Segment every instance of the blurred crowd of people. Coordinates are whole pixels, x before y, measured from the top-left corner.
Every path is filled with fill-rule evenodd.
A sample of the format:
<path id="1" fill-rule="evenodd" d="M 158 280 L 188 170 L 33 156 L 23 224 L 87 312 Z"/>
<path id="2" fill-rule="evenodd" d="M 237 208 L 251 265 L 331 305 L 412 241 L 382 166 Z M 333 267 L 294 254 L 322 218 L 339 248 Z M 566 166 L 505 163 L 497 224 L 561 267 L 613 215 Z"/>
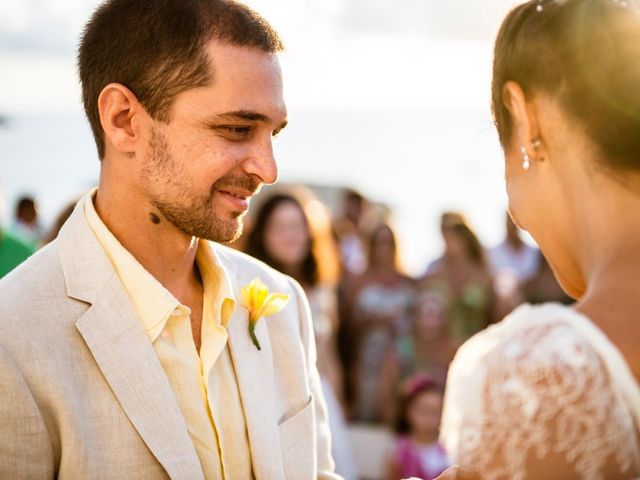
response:
<path id="1" fill-rule="evenodd" d="M 462 212 L 442 213 L 440 226 L 444 247 L 441 256 L 430 263 L 417 279 L 407 275 L 400 266 L 398 247 L 389 212 L 352 190 L 344 190 L 340 207 L 331 212 L 308 188 L 284 186 L 258 198 L 245 222 L 244 235 L 232 245 L 296 279 L 308 295 L 317 343 L 318 367 L 329 409 L 337 471 L 347 479 L 359 479 L 347 427 L 351 423 L 385 426 L 397 433 L 396 445 L 388 458 L 388 478 L 410 477 L 434 478 L 448 466 L 445 452 L 438 443 L 438 427 L 448 366 L 460 345 L 471 336 L 502 318 L 522 303 L 571 302 L 557 284 L 549 266 L 538 250 L 526 243 L 507 213 L 505 220 L 505 240 L 494 248 L 484 248 Z M 38 216 L 35 198 L 25 196 L 17 201 L 13 221 L 7 230 L 0 230 L 0 276 L 4 275 L 41 246 L 53 238 L 72 210 L 72 204 L 62 212 L 49 233 L 45 231 Z"/>
<path id="2" fill-rule="evenodd" d="M 429 264 L 420 278 L 412 278 L 401 269 L 396 238 L 387 212 L 354 191 L 345 191 L 341 209 L 332 215 L 309 191 L 296 188 L 282 189 L 254 207 L 246 222 L 245 234 L 235 246 L 299 281 L 309 297 L 318 347 L 318 365 L 330 411 L 337 471 L 347 478 L 356 478 L 344 422 L 383 425 L 393 429 L 398 435 L 397 444 L 388 461 L 388 478 L 416 476 L 425 479 L 434 478 L 448 466 L 446 455 L 437 441 L 441 406 L 448 366 L 460 345 L 471 336 L 502 318 L 520 304 L 550 301 L 571 302 L 558 285 L 547 263 L 538 250 L 525 242 L 507 214 L 504 242 L 490 249 L 482 245 L 467 219 L 459 212 L 445 212 L 440 219 L 444 250 L 441 256 Z"/>

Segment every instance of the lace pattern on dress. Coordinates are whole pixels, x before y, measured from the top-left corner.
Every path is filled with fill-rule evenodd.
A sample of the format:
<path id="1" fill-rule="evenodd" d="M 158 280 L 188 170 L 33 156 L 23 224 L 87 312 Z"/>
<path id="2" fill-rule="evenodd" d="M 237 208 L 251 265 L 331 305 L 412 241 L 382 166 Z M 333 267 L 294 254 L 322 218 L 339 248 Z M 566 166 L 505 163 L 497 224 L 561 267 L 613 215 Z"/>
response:
<path id="1" fill-rule="evenodd" d="M 586 339 L 565 322 L 536 322 L 521 326 L 498 338 L 488 336 L 493 349 L 481 344 L 482 338 L 474 339 L 468 351 L 454 361 L 449 384 L 461 381 L 456 375 L 457 363 L 465 370 L 463 376 L 469 377 L 469 362 L 482 371 L 483 381 L 476 384 L 478 391 L 467 391 L 465 404 L 475 397 L 481 400 L 481 413 L 470 414 L 463 404 L 446 405 L 442 428 L 445 441 L 450 429 L 455 429 L 457 457 L 454 461 L 477 471 L 484 478 L 506 478 L 518 480 L 527 478 L 527 461 L 533 456 L 543 462 L 549 453 L 564 458 L 568 469 L 584 480 L 604 479 L 604 466 L 615 464 L 621 473 L 639 465 L 638 440 L 633 419 L 613 386 L 607 371 L 597 353 Z M 462 397 L 457 395 L 458 404 Z"/>

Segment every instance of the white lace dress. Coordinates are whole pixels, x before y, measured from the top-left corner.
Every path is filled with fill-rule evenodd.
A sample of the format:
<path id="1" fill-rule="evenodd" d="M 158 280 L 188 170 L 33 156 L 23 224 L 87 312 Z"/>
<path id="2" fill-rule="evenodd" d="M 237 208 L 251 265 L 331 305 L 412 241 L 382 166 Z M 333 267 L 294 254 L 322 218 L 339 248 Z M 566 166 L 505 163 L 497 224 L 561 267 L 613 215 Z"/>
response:
<path id="1" fill-rule="evenodd" d="M 640 478 L 640 388 L 620 352 L 588 318 L 564 306 L 549 304 L 540 306 L 522 306 L 504 320 L 471 338 L 459 351 L 450 368 L 441 428 L 441 439 L 453 462 L 484 479 L 577 479 Z"/>

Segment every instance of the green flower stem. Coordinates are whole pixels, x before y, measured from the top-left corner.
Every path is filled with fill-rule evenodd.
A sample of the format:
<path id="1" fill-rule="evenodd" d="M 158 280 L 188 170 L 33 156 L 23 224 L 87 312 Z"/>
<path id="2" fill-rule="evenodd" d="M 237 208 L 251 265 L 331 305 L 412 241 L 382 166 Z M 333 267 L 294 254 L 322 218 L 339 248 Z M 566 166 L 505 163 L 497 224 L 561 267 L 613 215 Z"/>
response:
<path id="1" fill-rule="evenodd" d="M 258 350 L 262 350 L 259 342 L 255 334 L 255 325 L 254 323 L 250 323 L 249 328 L 249 333 L 254 345 L 255 345 Z"/>

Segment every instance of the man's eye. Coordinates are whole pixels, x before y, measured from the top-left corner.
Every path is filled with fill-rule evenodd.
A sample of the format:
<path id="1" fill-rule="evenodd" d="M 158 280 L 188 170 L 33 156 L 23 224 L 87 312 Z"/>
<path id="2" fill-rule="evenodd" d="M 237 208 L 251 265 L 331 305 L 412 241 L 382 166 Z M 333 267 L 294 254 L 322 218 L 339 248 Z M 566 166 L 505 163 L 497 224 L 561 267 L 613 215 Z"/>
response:
<path id="1" fill-rule="evenodd" d="M 235 134 L 240 135 L 244 135 L 249 133 L 250 131 L 250 127 L 227 127 L 228 131 Z"/>
<path id="2" fill-rule="evenodd" d="M 248 136 L 251 132 L 251 127 L 247 126 L 220 126 L 216 128 L 225 135 L 233 139 L 242 139 Z"/>

